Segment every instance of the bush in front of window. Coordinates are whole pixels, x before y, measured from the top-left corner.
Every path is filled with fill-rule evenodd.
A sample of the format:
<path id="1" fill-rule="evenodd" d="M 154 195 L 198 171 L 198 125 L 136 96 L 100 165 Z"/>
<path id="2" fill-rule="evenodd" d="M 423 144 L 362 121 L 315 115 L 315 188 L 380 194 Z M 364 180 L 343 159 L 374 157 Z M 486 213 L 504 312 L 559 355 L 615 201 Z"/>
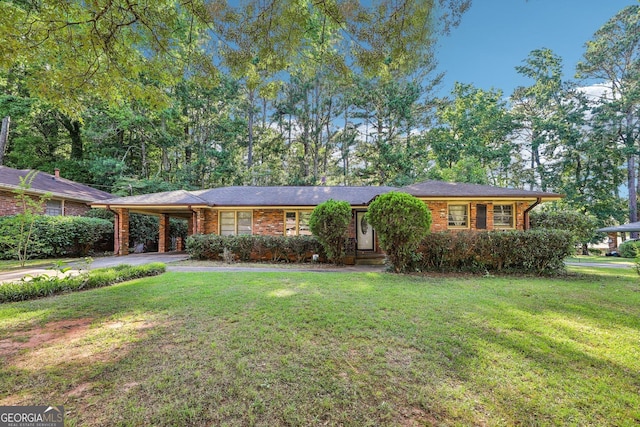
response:
<path id="1" fill-rule="evenodd" d="M 564 259 L 574 253 L 574 242 L 571 232 L 563 230 L 541 229 L 524 231 L 519 230 L 503 231 L 474 231 L 430 233 L 420 244 L 417 260 L 412 267 L 419 271 L 460 272 L 504 272 L 532 274 L 554 274 L 565 271 Z"/>
<path id="2" fill-rule="evenodd" d="M 431 213 L 425 203 L 413 196 L 406 193 L 390 192 L 379 196 L 370 204 L 366 217 L 378 234 L 380 245 L 385 252 L 395 272 L 402 272 L 408 269 L 418 246 L 431 227 Z"/>
<path id="3" fill-rule="evenodd" d="M 72 216 L 52 216 L 40 215 L 35 217 L 32 238 L 33 244 L 29 246 L 28 259 L 67 256 L 85 256 L 90 253 L 95 243 L 113 234 L 113 224 L 109 221 L 104 219 Z M 15 217 L 8 216 L 0 218 L 0 227 L 3 231 L 3 241 L 10 241 L 19 235 L 19 223 L 15 221 Z M 17 254 L 11 249 L 12 245 L 0 244 L 0 255 L 4 259 L 17 259 Z"/>
<path id="4" fill-rule="evenodd" d="M 346 246 L 348 239 L 348 229 L 352 218 L 351 207 L 349 203 L 345 201 L 337 201 L 330 199 L 317 206 L 312 212 L 309 221 L 309 227 L 314 236 L 316 236 L 322 245 L 330 262 L 337 264 L 343 264 L 346 252 Z"/>
<path id="5" fill-rule="evenodd" d="M 186 250 L 193 259 L 208 260 L 223 260 L 225 251 L 229 254 L 229 259 L 245 261 L 254 260 L 258 261 L 285 262 L 292 261 L 300 263 L 310 260 L 313 254 L 324 254 L 322 246 L 314 236 L 281 236 L 259 235 L 231 235 L 223 236 L 212 234 L 199 234 L 190 236 L 186 240 Z"/>

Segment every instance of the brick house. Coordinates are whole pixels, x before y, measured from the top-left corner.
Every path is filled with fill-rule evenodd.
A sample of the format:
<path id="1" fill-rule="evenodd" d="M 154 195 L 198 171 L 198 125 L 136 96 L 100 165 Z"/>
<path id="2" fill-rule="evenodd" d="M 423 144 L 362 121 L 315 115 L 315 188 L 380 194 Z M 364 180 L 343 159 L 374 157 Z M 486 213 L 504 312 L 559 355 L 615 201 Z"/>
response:
<path id="1" fill-rule="evenodd" d="M 391 191 L 401 191 L 414 195 L 426 203 L 432 214 L 432 231 L 459 230 L 499 230 L 514 229 L 523 230 L 528 228 L 528 211 L 544 201 L 560 200 L 560 194 L 495 187 L 482 185 L 427 181 L 401 188 L 378 186 L 348 187 L 339 186 L 309 187 L 226 187 L 194 191 L 175 191 L 103 200 L 93 203 L 92 207 L 109 209 L 116 214 L 114 252 L 119 255 L 128 255 L 129 219 L 130 212 L 160 216 L 159 253 L 169 249 L 169 217 L 186 218 L 188 225 L 188 234 L 209 234 L 300 235 L 311 234 L 308 225 L 309 217 L 315 206 L 329 199 L 347 201 L 352 206 L 352 219 L 349 236 L 355 240 L 357 257 L 365 257 L 369 254 L 381 253 L 374 230 L 366 223 L 364 216 L 371 201 L 379 195 Z"/>
<path id="2" fill-rule="evenodd" d="M 77 216 L 85 214 L 90 208 L 91 203 L 100 200 L 114 198 L 112 194 L 61 177 L 57 168 L 54 175 L 38 171 L 26 193 L 38 197 L 48 193 L 52 196 L 47 202 L 42 214 L 56 216 L 56 215 Z M 21 208 L 16 201 L 14 190 L 19 189 L 20 179 L 25 177 L 31 170 L 20 170 L 0 165 L 0 216 L 6 216 L 21 213 Z"/>

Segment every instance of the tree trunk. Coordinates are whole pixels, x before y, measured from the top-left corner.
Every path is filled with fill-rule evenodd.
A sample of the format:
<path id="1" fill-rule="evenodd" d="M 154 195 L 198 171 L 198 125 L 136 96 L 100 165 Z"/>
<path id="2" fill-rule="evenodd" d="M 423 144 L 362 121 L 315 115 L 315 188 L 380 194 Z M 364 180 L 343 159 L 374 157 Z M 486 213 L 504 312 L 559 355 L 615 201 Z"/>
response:
<path id="1" fill-rule="evenodd" d="M 71 153 L 70 158 L 76 160 L 82 160 L 83 156 L 83 144 L 81 132 L 81 123 L 77 120 L 72 120 L 65 116 L 60 116 L 60 122 L 65 128 L 69 134 L 71 141 Z"/>
<path id="2" fill-rule="evenodd" d="M 248 130 L 248 142 L 247 165 L 247 170 L 251 169 L 253 161 L 253 151 L 254 135 L 253 131 L 254 113 L 254 100 L 255 90 L 249 90 Z"/>
<path id="3" fill-rule="evenodd" d="M 2 121 L 0 132 L 0 165 L 3 165 L 3 162 L 8 138 L 10 123 L 10 117 L 6 116 Z"/>
<path id="4" fill-rule="evenodd" d="M 628 204 L 629 212 L 629 222 L 638 222 L 637 208 L 637 204 L 636 179 L 636 174 L 635 155 L 631 154 L 627 158 L 627 182 L 629 193 L 629 200 Z M 638 232 L 631 232 L 631 238 L 638 238 Z"/>

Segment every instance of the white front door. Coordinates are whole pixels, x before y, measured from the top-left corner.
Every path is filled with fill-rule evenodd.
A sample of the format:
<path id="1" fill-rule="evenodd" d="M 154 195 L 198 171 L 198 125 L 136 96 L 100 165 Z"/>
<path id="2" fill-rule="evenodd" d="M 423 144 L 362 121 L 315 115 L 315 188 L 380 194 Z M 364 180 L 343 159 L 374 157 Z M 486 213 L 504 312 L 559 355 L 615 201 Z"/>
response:
<path id="1" fill-rule="evenodd" d="M 365 216 L 366 212 L 362 211 L 356 211 L 356 230 L 357 246 L 357 250 L 374 250 L 374 231 L 370 224 L 366 220 Z"/>

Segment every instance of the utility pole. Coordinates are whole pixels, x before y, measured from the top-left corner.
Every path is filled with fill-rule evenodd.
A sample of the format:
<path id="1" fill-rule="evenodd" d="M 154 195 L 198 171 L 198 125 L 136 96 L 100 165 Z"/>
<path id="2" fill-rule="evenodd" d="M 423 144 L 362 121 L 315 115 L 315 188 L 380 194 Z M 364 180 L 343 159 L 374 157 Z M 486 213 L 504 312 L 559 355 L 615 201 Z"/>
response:
<path id="1" fill-rule="evenodd" d="M 3 117 L 2 124 L 0 130 L 0 165 L 3 165 L 4 156 L 7 142 L 8 141 L 8 137 L 10 122 L 10 116 Z"/>

